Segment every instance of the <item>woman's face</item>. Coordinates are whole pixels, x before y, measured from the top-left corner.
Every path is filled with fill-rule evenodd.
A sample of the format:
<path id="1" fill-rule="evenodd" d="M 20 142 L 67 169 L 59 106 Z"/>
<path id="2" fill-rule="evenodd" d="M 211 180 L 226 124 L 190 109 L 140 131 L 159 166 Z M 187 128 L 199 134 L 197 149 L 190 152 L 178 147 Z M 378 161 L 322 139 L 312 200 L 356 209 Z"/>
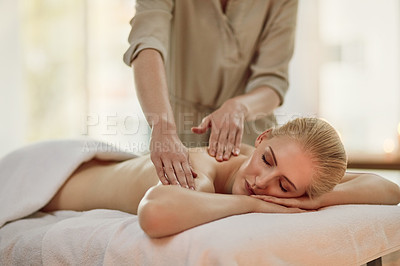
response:
<path id="1" fill-rule="evenodd" d="M 291 139 L 283 136 L 268 138 L 265 135 L 257 140 L 256 147 L 254 152 L 237 171 L 232 189 L 232 194 L 250 195 L 254 194 L 259 195 L 268 195 L 278 197 L 298 197 L 304 195 L 308 186 L 310 185 L 312 176 L 313 166 L 310 156 L 303 151 L 298 143 Z"/>

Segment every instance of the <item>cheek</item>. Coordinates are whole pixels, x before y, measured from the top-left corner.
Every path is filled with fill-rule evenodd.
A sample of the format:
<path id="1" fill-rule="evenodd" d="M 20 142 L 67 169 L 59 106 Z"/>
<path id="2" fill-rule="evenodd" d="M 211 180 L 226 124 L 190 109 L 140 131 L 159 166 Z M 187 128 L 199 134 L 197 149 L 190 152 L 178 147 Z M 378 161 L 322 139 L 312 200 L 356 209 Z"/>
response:
<path id="1" fill-rule="evenodd" d="M 261 160 L 261 156 L 260 154 L 260 158 L 254 157 L 252 157 L 250 161 L 248 163 L 244 169 L 247 174 L 255 173 L 258 172 L 264 168 L 261 167 L 265 166 L 262 164 L 264 164 Z"/>

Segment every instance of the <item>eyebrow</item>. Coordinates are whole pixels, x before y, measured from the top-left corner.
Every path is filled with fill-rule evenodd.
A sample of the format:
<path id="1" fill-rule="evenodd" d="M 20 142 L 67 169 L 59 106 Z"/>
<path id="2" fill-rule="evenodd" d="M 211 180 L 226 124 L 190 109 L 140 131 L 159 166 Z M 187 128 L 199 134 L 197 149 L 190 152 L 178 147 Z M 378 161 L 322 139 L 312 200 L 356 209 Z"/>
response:
<path id="1" fill-rule="evenodd" d="M 278 165 L 275 155 L 271 146 L 268 146 L 269 149 L 272 155 L 273 160 L 276 166 L 278 166 Z M 291 184 L 292 187 L 296 190 L 297 190 L 296 186 L 294 185 L 292 181 L 285 176 L 281 176 L 290 184 Z"/>

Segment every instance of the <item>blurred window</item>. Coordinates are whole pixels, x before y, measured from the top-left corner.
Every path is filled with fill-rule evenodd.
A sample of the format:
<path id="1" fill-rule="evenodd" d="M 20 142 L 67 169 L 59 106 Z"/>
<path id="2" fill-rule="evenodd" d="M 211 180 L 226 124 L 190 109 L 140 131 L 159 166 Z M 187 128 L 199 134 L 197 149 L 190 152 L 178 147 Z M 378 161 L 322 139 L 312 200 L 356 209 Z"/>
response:
<path id="1" fill-rule="evenodd" d="M 319 71 L 320 75 L 319 100 L 319 115 L 332 122 L 339 130 L 346 146 L 350 153 L 392 154 L 396 153 L 400 154 L 400 104 L 400 2 L 396 0 L 324 0 L 319 2 L 319 15 L 320 37 L 323 47 L 323 60 Z"/>
<path id="2" fill-rule="evenodd" d="M 135 1 L 129 0 L 74 0 L 62 1 L 40 0 L 25 0 L 21 5 L 23 22 L 22 27 L 23 56 L 27 91 L 28 116 L 29 130 L 26 134 L 28 141 L 37 141 L 43 139 L 88 136 L 113 144 L 123 149 L 135 152 L 145 152 L 148 148 L 149 128 L 138 103 L 133 83 L 132 70 L 123 63 L 122 56 L 128 46 L 127 40 L 130 29 L 129 21 L 134 14 Z"/>

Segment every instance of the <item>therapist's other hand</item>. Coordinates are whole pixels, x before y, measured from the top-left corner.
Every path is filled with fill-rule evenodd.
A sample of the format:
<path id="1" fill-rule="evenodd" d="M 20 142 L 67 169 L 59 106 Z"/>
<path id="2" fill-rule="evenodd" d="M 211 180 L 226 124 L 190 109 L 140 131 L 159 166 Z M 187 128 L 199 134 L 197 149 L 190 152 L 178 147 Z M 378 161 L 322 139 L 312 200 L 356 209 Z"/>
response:
<path id="1" fill-rule="evenodd" d="M 192 132 L 199 134 L 205 133 L 210 127 L 211 129 L 208 151 L 211 156 L 215 157 L 217 161 L 229 160 L 232 154 L 236 156 L 240 154 L 240 145 L 242 140 L 245 117 L 247 113 L 247 109 L 244 105 L 233 99 L 229 99 L 221 107 L 203 119 L 201 124 L 197 127 L 192 127 Z"/>
<path id="2" fill-rule="evenodd" d="M 303 196 L 295 198 L 281 198 L 272 196 L 260 195 L 251 195 L 251 197 L 263 200 L 263 201 L 278 204 L 286 207 L 293 208 L 298 208 L 308 210 L 316 210 L 320 208 L 321 206 L 320 198 L 311 199 L 307 196 Z"/>
<path id="3" fill-rule="evenodd" d="M 195 189 L 194 179 L 197 175 L 194 171 L 190 163 L 188 150 L 182 143 L 176 133 L 164 132 L 160 129 L 153 129 L 150 144 L 151 159 L 156 169 L 160 181 L 165 185 L 179 185 L 185 188 Z"/>

